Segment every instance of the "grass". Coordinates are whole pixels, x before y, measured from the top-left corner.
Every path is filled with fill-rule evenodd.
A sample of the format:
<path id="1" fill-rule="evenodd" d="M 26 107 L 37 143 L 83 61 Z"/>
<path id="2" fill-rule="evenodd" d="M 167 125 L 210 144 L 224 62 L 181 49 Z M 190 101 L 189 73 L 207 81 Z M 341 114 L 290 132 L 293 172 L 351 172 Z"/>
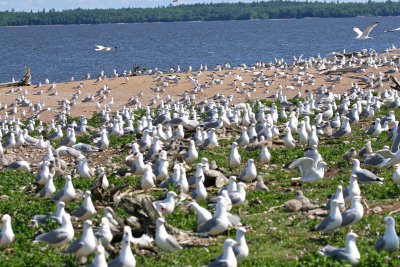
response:
<path id="1" fill-rule="evenodd" d="M 316 254 L 317 250 L 328 244 L 344 248 L 346 229 L 342 228 L 336 231 L 334 236 L 310 231 L 320 220 L 301 212 L 287 212 L 282 209 L 277 209 L 268 214 L 263 213 L 271 207 L 280 205 L 293 198 L 297 190 L 302 190 L 306 196 L 316 203 L 323 204 L 329 195 L 335 192 L 337 185 L 348 186 L 352 165 L 344 161 L 341 155 L 352 147 L 360 149 L 369 138 L 363 133 L 370 124 L 361 123 L 352 127 L 352 134 L 348 138 L 331 140 L 320 138 L 319 151 L 328 165 L 323 182 L 312 184 L 292 183 L 291 178 L 299 176 L 298 169 L 286 169 L 282 167 L 286 163 L 303 156 L 304 147 L 289 149 L 281 146 L 270 150 L 272 158 L 269 168 L 257 164 L 257 169 L 270 189 L 269 193 L 248 190 L 246 198 L 249 204 L 240 207 L 240 215 L 242 221 L 249 229 L 246 235 L 250 251 L 249 257 L 240 266 L 342 266 L 342 264 Z M 61 250 L 42 244 L 33 244 L 31 241 L 37 230 L 28 226 L 29 220 L 36 214 L 48 214 L 55 211 L 55 202 L 36 198 L 35 193 L 27 193 L 27 187 L 34 182 L 35 174 L 2 170 L 0 174 L 0 195 L 7 195 L 9 200 L 0 200 L 0 214 L 11 214 L 13 228 L 16 235 L 16 241 L 7 248 L 0 248 L 0 266 L 77 266 L 74 256 L 64 256 L 60 254 Z M 389 211 L 385 206 L 396 203 L 400 195 L 400 188 L 392 182 L 393 167 L 380 169 L 369 168 L 385 179 L 384 185 L 361 185 L 362 196 L 370 207 L 383 206 L 383 211 L 380 215 L 370 211 L 351 229 L 362 238 L 356 242 L 362 257 L 358 266 L 400 266 L 400 261 L 396 253 L 376 252 L 373 248 L 376 241 L 384 232 L 383 220 Z M 197 266 L 206 265 L 222 251 L 222 243 L 226 238 L 235 236 L 235 230 L 231 229 L 216 239 L 211 247 L 193 247 L 171 253 L 161 253 L 144 256 L 136 255 L 137 266 Z M 243 164 L 240 168 L 230 169 L 228 160 L 231 144 L 236 138 L 219 140 L 220 147 L 210 150 L 199 151 L 199 160 L 190 165 L 194 168 L 202 157 L 207 157 L 210 161 L 215 160 L 218 166 L 227 169 L 226 176 L 238 174 L 246 165 L 248 159 L 257 157 L 260 151 L 249 151 L 239 148 Z M 185 212 L 179 204 L 173 213 L 166 218 L 168 223 L 181 229 L 192 230 L 197 228 L 193 211 Z M 110 184 L 119 185 L 127 183 L 137 189 L 140 185 L 140 177 L 118 177 L 108 174 Z M 120 138 L 110 137 L 110 148 L 124 148 L 138 137 L 134 133 Z M 75 188 L 84 191 L 90 188 L 93 181 L 74 177 L 73 181 Z M 382 134 L 372 142 L 374 151 L 392 143 L 386 141 L 387 132 Z M 121 149 L 111 160 L 121 167 L 127 153 L 125 149 Z M 88 125 L 100 127 L 98 116 L 94 115 L 92 119 L 88 119 Z M 91 219 L 97 226 L 104 212 L 100 211 Z M 45 232 L 59 226 L 53 223 L 41 227 Z M 151 192 L 155 199 L 161 199 L 166 196 L 161 192 Z M 63 188 L 64 179 L 56 179 L 55 184 L 58 189 Z M 82 203 L 69 203 L 66 211 L 71 211 Z M 79 136 L 78 142 L 90 143 L 88 136 Z M 389 113 L 383 107 L 377 116 L 381 117 Z M 143 109 L 135 112 L 139 117 L 146 113 Z M 121 209 L 117 209 L 119 215 L 128 216 Z M 239 208 L 234 208 L 231 213 L 238 214 Z M 269 101 L 263 101 L 268 107 L 273 104 Z M 395 221 L 400 219 L 398 214 L 394 214 Z M 208 207 L 207 202 L 202 202 L 201 206 Z M 67 118 L 70 122 L 78 118 Z M 214 190 L 209 199 L 216 195 Z M 398 109 L 395 116 L 400 116 Z M 75 238 L 81 234 L 76 232 Z M 256 113 L 258 107 L 254 105 Z"/>

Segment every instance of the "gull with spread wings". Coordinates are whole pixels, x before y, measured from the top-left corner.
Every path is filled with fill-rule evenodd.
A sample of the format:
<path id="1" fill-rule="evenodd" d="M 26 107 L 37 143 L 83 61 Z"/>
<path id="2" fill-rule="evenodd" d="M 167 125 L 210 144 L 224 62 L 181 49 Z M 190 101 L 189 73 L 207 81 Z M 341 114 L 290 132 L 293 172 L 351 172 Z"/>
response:
<path id="1" fill-rule="evenodd" d="M 115 49 L 119 48 L 117 46 L 113 47 L 107 47 L 100 45 L 95 44 L 95 46 L 98 48 L 95 48 L 95 51 L 110 51 L 114 49 Z"/>
<path id="2" fill-rule="evenodd" d="M 385 32 L 395 32 L 400 31 L 400 27 L 395 29 L 389 30 L 385 30 Z"/>
<path id="3" fill-rule="evenodd" d="M 373 28 L 379 24 L 379 21 L 376 21 L 376 22 L 368 26 L 363 32 L 357 27 L 353 27 L 353 30 L 357 33 L 357 37 L 356 35 L 355 39 L 360 40 L 374 39 L 374 38 L 369 36 L 370 31 L 371 32 Z"/>

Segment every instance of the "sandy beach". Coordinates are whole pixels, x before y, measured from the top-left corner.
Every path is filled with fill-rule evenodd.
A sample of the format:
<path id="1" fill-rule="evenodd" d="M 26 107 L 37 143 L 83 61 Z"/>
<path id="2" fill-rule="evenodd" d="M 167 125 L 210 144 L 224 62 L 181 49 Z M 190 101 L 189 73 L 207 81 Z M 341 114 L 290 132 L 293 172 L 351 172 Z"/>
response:
<path id="1" fill-rule="evenodd" d="M 15 88 L 5 87 L 0 90 L 2 108 L 0 112 L 1 117 L 7 111 L 10 115 L 11 105 L 18 95 L 27 90 L 27 97 L 34 104 L 44 100 L 46 107 L 52 109 L 41 114 L 40 119 L 46 121 L 54 118 L 60 108 L 61 100 L 70 100 L 74 93 L 78 92 L 77 86 L 82 83 L 81 93 L 75 101 L 77 105 L 71 106 L 71 113 L 73 117 L 81 115 L 91 117 L 93 112 L 101 110 L 105 104 L 109 104 L 112 99 L 114 103 L 111 107 L 113 111 L 120 109 L 129 102 L 129 97 L 134 97 L 142 92 L 141 105 L 148 105 L 158 93 L 160 97 L 154 106 L 159 104 L 161 100 L 166 100 L 168 95 L 175 100 L 179 100 L 184 92 L 193 90 L 193 86 L 189 81 L 188 76 L 194 77 L 198 67 L 194 65 L 192 73 L 183 72 L 170 74 L 130 76 L 128 81 L 125 77 L 108 78 L 98 81 L 94 78 L 88 80 L 63 83 L 56 83 L 55 89 L 51 89 L 51 84 L 43 84 L 40 88 L 36 85 L 26 86 L 19 91 Z M 313 91 L 322 85 L 335 86 L 330 91 L 336 94 L 342 94 L 351 88 L 351 84 L 358 82 L 363 89 L 366 85 L 361 82 L 353 76 L 361 77 L 373 74 L 377 77 L 380 72 L 384 73 L 391 68 L 390 66 L 366 67 L 364 73 L 347 72 L 342 74 L 341 82 L 328 82 L 324 79 L 329 75 L 319 74 L 322 72 L 312 67 L 305 70 L 297 68 L 291 71 L 285 70 L 288 78 L 282 78 L 279 74 L 275 77 L 270 76 L 277 72 L 276 68 L 272 69 L 257 67 L 251 70 L 230 70 L 230 74 L 222 77 L 228 70 L 214 71 L 210 65 L 207 71 L 203 71 L 201 75 L 195 77 L 201 84 L 208 84 L 203 93 L 188 94 L 195 97 L 197 102 L 214 96 L 217 92 L 226 96 L 233 95 L 233 103 L 243 102 L 250 93 L 250 99 L 264 99 L 278 91 L 278 84 L 282 85 L 283 93 L 289 99 L 296 95 L 299 88 L 304 96 L 305 90 Z M 253 87 L 247 84 L 242 86 L 238 80 L 235 86 L 228 85 L 234 81 L 234 74 L 242 75 L 242 83 L 251 83 L 255 77 L 253 73 L 262 70 L 269 81 L 274 81 L 273 85 L 265 86 L 264 82 L 257 82 Z M 101 96 L 96 96 L 92 102 L 81 102 L 89 94 L 94 95 L 104 86 L 108 86 L 111 90 L 110 94 L 105 95 L 106 99 L 100 103 L 100 109 L 97 105 Z M 293 75 L 304 74 L 307 73 L 315 77 L 314 85 L 305 84 L 301 87 L 296 86 L 297 81 L 293 81 Z M 179 77 L 179 82 L 175 84 L 170 82 L 165 87 L 165 92 L 156 93 L 151 88 L 160 87 L 159 82 L 170 75 Z M 394 50 L 389 53 L 382 53 L 378 56 L 389 58 L 400 55 L 400 50 Z M 389 79 L 385 80 L 382 87 L 373 89 L 377 91 L 383 91 L 394 83 Z M 28 107 L 18 107 L 17 115 L 25 109 L 28 116 L 32 115 Z M 223 84 L 212 84 L 212 74 L 216 74 L 214 78 L 223 80 Z M 399 72 L 392 75 L 400 79 Z M 257 89 L 255 91 L 249 92 L 250 87 Z M 331 77 L 335 78 L 338 74 L 332 74 Z M 43 90 L 42 94 L 38 95 L 39 90 Z M 287 86 L 295 86 L 289 90 Z M 93 78 L 98 74 L 91 74 Z M 58 95 L 53 95 L 56 90 Z M 4 109 L 6 103 L 8 108 Z M 269 92 L 264 92 L 265 88 Z"/>

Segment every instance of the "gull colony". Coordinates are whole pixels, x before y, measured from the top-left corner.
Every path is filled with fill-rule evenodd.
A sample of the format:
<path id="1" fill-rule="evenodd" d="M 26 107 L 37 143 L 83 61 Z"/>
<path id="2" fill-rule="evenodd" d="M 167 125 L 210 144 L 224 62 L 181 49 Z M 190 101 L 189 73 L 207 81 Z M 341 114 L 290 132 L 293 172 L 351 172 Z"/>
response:
<path id="1" fill-rule="evenodd" d="M 283 60 L 231 67 L 228 63 L 216 66 L 210 70 L 204 64 L 196 72 L 190 67 L 183 73 L 179 67 L 162 72 L 156 69 L 137 71 L 135 75 L 152 75 L 158 85 L 147 92 L 157 95 L 148 103 L 141 103 L 143 93 L 127 98 L 124 107 L 114 104 L 111 90 L 105 85 L 95 95 L 79 96 L 85 89 L 81 82 L 70 99 L 62 99 L 56 115 L 48 124 L 40 120 L 42 113 L 50 110 L 44 102 L 33 103 L 29 98 L 29 88 L 11 89 L 6 93 L 17 96 L 10 106 L 3 104 L 2 109 L 6 111 L 1 122 L 0 151 L 4 160 L 29 148 L 45 154 L 36 164 L 23 160 L 2 164 L 8 169 L 35 173 L 36 179 L 31 183 L 36 187 L 37 197 L 53 203 L 55 213 L 32 216 L 31 225 L 38 226 L 53 221 L 60 225 L 56 228 L 32 237 L 32 247 L 44 244 L 58 248 L 61 255 L 74 255 L 80 264 L 85 264 L 91 254 L 95 255 L 89 266 L 136 266 L 135 254 L 132 246 L 154 246 L 165 253 L 188 249 L 187 242 L 175 233 L 167 222 L 169 217 L 184 207 L 193 211 L 197 225 L 191 232 L 199 238 L 206 236 L 214 238 L 234 228 L 237 237 L 224 239 L 219 256 L 209 262 L 209 266 L 236 266 L 246 259 L 250 253 L 263 253 L 249 250 L 245 236 L 253 228 L 242 221 L 240 210 L 249 205 L 245 197 L 249 190 L 259 190 L 263 194 L 270 194 L 260 171 L 274 161 L 276 147 L 283 147 L 288 151 L 301 146 L 305 151 L 303 157 L 291 158 L 286 167 L 300 170 L 296 178 L 293 172 L 292 182 L 295 187 L 310 182 L 316 189 L 325 182 L 324 176 L 328 168 L 338 163 L 323 160 L 329 156 L 317 150 L 327 142 L 357 137 L 356 129 L 365 128 L 361 134 L 367 141 L 364 148 L 353 148 L 342 156 L 346 164 L 354 164 L 349 180 L 338 187 L 325 207 L 330 213 L 316 225 L 310 225 L 311 230 L 332 234 L 342 226 L 348 229 L 344 249 L 326 245 L 317 253 L 354 264 L 358 263 L 361 256 L 356 243 L 358 234 L 349 229 L 365 217 L 362 184 L 374 184 L 380 186 L 388 181 L 376 175 L 376 169 L 394 166 L 393 181 L 400 186 L 400 132 L 394 110 L 400 106 L 398 92 L 388 86 L 391 75 L 398 75 L 400 57 L 380 54 L 371 49 L 355 53 L 332 53 L 332 57 L 296 58 L 290 63 Z M 124 195 L 130 196 L 137 191 L 145 195 L 161 191 L 165 197 L 152 203 L 157 215 L 153 222 L 155 231 L 139 238 L 133 237 L 131 227 L 114 217 L 116 213 L 110 203 L 102 208 L 91 199 L 96 191 L 111 192 L 108 175 L 133 176 L 139 185 Z M 126 166 L 116 173 L 109 173 L 100 161 L 95 171 L 90 165 L 98 156 L 111 150 L 113 140 L 128 137 L 132 140 L 126 148 L 130 153 L 125 159 Z M 375 249 L 395 252 L 399 245 L 393 216 L 381 219 L 387 227 L 382 237 L 377 237 Z M 96 101 L 101 110 L 95 116 L 98 127 L 91 126 L 84 115 L 71 121 L 68 116 L 76 104 Z M 3 214 L 0 246 L 7 247 L 18 241 L 19 232 L 13 233 L 13 216 Z M 230 85 L 233 93 L 226 97 L 221 92 L 197 102 L 196 97 L 224 83 L 224 79 L 233 76 L 234 80 Z M 230 150 L 229 157 L 220 160 L 228 162 L 228 168 L 221 167 L 202 156 L 222 147 Z M 191 86 L 176 99 L 168 95 L 168 86 L 186 79 Z M 334 86 L 339 87 L 344 71 L 350 72 L 354 81 L 342 94 L 334 93 Z M 384 131 L 391 131 L 386 141 L 391 145 L 373 152 L 372 146 Z M 46 80 L 37 94 L 56 94 L 56 84 Z M 307 90 L 317 81 L 312 71 L 327 73 L 322 84 L 315 90 Z M 93 185 L 81 191 L 74 188 L 77 179 L 90 179 Z M 125 82 L 133 82 L 131 70 L 120 75 L 115 70 L 111 77 L 126 76 Z M 383 67 L 387 70 L 376 75 L 368 73 L 365 69 Z M 277 85 L 275 81 L 292 79 L 293 85 L 287 86 Z M 64 188 L 55 188 L 54 179 L 65 179 Z M 261 88 L 265 96 L 252 99 L 251 94 Z M 246 101 L 234 103 L 235 94 L 245 96 Z M 211 82 L 202 83 L 198 80 L 201 75 L 211 77 Z M 291 100 L 285 95 L 296 88 L 298 92 Z M 70 209 L 68 204 L 77 201 L 82 204 L 75 209 Z M 377 115 L 382 109 L 391 110 L 388 116 Z M 254 158 L 244 157 L 246 151 L 255 151 Z M 103 71 L 96 79 L 108 81 Z M 118 254 L 110 252 L 117 243 L 119 249 Z M 18 108 L 29 107 L 18 116 Z M 97 220 L 101 208 L 104 216 Z M 77 229 L 83 229 L 82 235 L 77 235 Z M 241 72 L 252 79 L 246 80 Z"/>

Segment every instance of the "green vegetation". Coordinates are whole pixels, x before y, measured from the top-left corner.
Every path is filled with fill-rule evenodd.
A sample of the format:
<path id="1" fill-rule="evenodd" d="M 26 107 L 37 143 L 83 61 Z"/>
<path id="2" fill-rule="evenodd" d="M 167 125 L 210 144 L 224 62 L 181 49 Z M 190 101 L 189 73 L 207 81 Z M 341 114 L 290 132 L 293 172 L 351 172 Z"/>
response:
<path id="1" fill-rule="evenodd" d="M 331 259 L 318 255 L 316 251 L 327 244 L 344 248 L 346 231 L 345 227 L 337 230 L 333 236 L 310 231 L 320 220 L 301 212 L 287 212 L 282 209 L 276 209 L 270 213 L 264 213 L 271 207 L 280 205 L 293 198 L 296 191 L 301 189 L 310 200 L 321 204 L 325 203 L 328 195 L 334 193 L 337 185 L 348 186 L 352 165 L 344 161 L 340 156 L 352 146 L 359 150 L 369 138 L 363 134 L 370 123 L 363 122 L 352 127 L 352 132 L 345 143 L 343 139 L 328 139 L 320 137 L 319 151 L 328 164 L 324 180 L 314 184 L 301 184 L 292 182 L 290 178 L 298 176 L 298 169 L 284 169 L 282 165 L 303 155 L 304 147 L 289 149 L 282 146 L 277 146 L 269 150 L 272 154 L 272 162 L 267 166 L 257 165 L 257 169 L 270 189 L 269 193 L 251 190 L 247 191 L 247 204 L 233 209 L 232 213 L 240 215 L 242 221 L 249 229 L 246 235 L 251 255 L 239 266 L 343 266 Z M 78 266 L 74 256 L 61 256 L 61 250 L 42 244 L 31 244 L 37 229 L 28 226 L 29 220 L 36 214 L 48 214 L 55 211 L 55 203 L 37 198 L 36 194 L 41 188 L 32 191 L 28 186 L 34 183 L 35 173 L 26 173 L 4 170 L 0 171 L 0 195 L 7 195 L 9 199 L 0 198 L 0 214 L 10 214 L 14 231 L 16 235 L 16 241 L 7 248 L 0 248 L 0 266 Z M 371 209 L 365 211 L 364 218 L 351 229 L 362 238 L 356 242 L 362 256 L 358 266 L 399 266 L 400 260 L 396 253 L 377 252 L 373 250 L 375 242 L 384 232 L 383 219 L 391 210 L 393 204 L 397 202 L 400 195 L 400 188 L 392 182 L 393 167 L 374 170 L 379 176 L 385 178 L 385 185 L 361 185 L 362 196 Z M 198 266 L 205 265 L 222 252 L 221 243 L 228 237 L 234 237 L 236 231 L 232 229 L 215 239 L 213 247 L 187 247 L 183 250 L 170 253 L 151 254 L 146 256 L 135 255 L 138 266 Z M 241 171 L 249 158 L 256 158 L 259 152 L 239 149 L 244 164 L 239 168 L 231 169 L 227 161 L 230 151 L 230 144 L 236 138 L 220 139 L 220 147 L 210 150 L 200 151 L 200 157 L 207 157 L 210 161 L 215 160 L 218 166 L 227 169 L 226 175 L 237 174 Z M 169 224 L 187 230 L 196 229 L 195 217 L 192 211 L 186 213 L 181 204 L 166 219 Z M 140 183 L 140 177 L 119 177 L 106 173 L 111 184 L 117 186 L 127 183 L 137 189 Z M 386 140 L 388 133 L 384 132 L 372 142 L 374 151 L 392 143 Z M 124 146 L 136 136 L 131 134 L 125 137 L 111 139 L 112 149 Z M 73 178 L 75 188 L 84 191 L 90 188 L 93 181 L 80 178 Z M 112 156 L 112 161 L 122 165 L 123 158 L 129 153 L 123 150 Z M 98 224 L 103 213 L 101 208 L 93 218 L 94 226 Z M 70 212 L 82 203 L 74 202 L 68 204 L 66 210 Z M 151 192 L 155 199 L 161 199 L 165 197 L 162 192 Z M 42 227 L 45 232 L 59 226 L 54 223 Z M 63 188 L 64 179 L 55 179 L 57 189 Z M 389 110 L 384 108 L 376 115 L 380 117 L 388 114 Z M 98 118 L 88 119 L 89 125 L 98 125 Z M 370 210 L 377 206 L 382 206 L 382 211 L 376 214 Z M 120 209 L 116 212 L 125 217 L 129 216 Z M 393 214 L 394 218 L 399 222 L 400 214 Z M 81 137 L 83 142 L 90 142 L 88 138 Z M 105 202 L 109 205 L 111 200 L 106 197 Z M 208 202 L 199 203 L 208 208 Z M 396 116 L 400 117 L 400 110 L 396 110 Z M 96 205 L 105 205 L 95 200 Z M 209 198 L 215 196 L 214 189 Z M 110 258 L 117 256 L 111 252 Z M 75 239 L 81 234 L 76 232 Z M 197 161 L 190 166 L 196 166 Z"/>
<path id="2" fill-rule="evenodd" d="M 92 24 L 115 23 L 171 22 L 176 21 L 204 21 L 227 20 L 274 19 L 302 18 L 313 17 L 344 17 L 367 16 L 396 16 L 400 14 L 400 3 L 391 1 L 358 3 L 320 2 L 272 1 L 262 2 L 244 3 L 228 3 L 181 5 L 170 5 L 166 7 L 148 8 L 97 9 L 90 10 L 80 9 L 57 11 L 53 9 L 48 11 L 26 12 L 20 12 L 10 11 L 0 12 L 0 26 L 41 25 L 70 24 Z"/>

